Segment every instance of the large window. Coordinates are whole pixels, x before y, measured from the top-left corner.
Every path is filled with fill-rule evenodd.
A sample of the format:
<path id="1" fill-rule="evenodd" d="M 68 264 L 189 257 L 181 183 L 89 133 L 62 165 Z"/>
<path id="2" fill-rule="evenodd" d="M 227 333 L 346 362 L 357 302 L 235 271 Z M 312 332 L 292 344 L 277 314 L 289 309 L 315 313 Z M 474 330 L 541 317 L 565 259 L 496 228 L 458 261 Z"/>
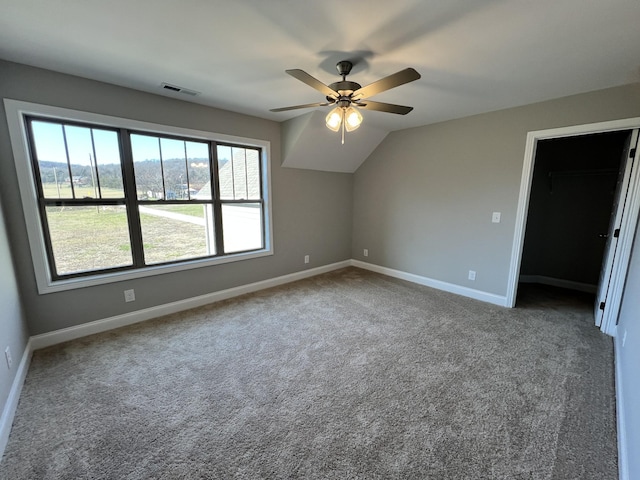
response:
<path id="1" fill-rule="evenodd" d="M 37 270 L 39 262 L 46 267 L 46 292 L 57 285 L 84 286 L 83 282 L 102 283 L 123 277 L 177 270 L 248 258 L 270 253 L 266 160 L 263 142 L 234 142 L 197 132 L 192 136 L 166 126 L 167 133 L 140 128 L 140 122 L 113 120 L 110 124 L 33 114 L 21 113 L 21 120 L 31 189 L 35 197 L 39 238 L 30 245 L 42 245 L 43 262 L 34 261 Z"/>

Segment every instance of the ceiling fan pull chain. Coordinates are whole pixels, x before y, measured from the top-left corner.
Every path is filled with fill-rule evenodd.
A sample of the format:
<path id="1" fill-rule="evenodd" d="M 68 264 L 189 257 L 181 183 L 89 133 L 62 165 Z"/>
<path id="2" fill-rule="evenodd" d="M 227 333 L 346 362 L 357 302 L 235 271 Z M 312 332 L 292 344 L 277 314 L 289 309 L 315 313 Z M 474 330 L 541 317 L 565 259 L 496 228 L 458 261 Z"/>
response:
<path id="1" fill-rule="evenodd" d="M 344 145 L 345 129 L 345 110 L 343 107 L 342 112 L 342 134 L 342 145 Z"/>

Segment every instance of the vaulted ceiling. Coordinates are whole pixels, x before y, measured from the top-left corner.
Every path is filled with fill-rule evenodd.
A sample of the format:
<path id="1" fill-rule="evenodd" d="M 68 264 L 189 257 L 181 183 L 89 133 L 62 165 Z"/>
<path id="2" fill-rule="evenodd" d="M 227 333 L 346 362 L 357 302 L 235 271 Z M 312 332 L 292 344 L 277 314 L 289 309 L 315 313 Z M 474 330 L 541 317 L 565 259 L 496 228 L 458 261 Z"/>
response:
<path id="1" fill-rule="evenodd" d="M 0 0 L 0 58 L 102 81 L 286 123 L 283 132 L 295 132 L 296 137 L 285 138 L 285 166 L 353 172 L 372 150 L 372 142 L 381 141 L 387 132 L 633 82 L 640 81 L 640 4 L 639 0 L 552 0 L 522 1 L 492 0 L 268 0 L 113 0 L 102 2 L 82 0 Z M 409 66 L 421 73 L 422 79 L 377 95 L 375 100 L 415 107 L 406 117 L 365 110 L 362 129 L 347 135 L 347 142 L 370 142 L 366 145 L 340 149 L 339 135 L 321 127 L 327 108 L 271 113 L 270 108 L 323 101 L 320 93 L 284 73 L 285 69 L 300 68 L 327 84 L 339 80 L 334 64 L 346 58 L 356 63 L 349 79 L 365 85 Z M 164 82 L 200 93 L 195 96 L 171 92 L 160 87 Z M 328 150 L 304 148 L 312 138 L 319 146 L 336 143 Z"/>

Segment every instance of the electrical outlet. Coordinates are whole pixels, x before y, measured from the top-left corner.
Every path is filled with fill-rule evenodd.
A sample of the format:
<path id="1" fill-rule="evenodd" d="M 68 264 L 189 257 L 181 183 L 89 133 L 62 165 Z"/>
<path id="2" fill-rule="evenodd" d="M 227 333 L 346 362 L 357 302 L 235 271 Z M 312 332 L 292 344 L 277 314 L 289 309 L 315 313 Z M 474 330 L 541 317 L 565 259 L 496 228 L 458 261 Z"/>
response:
<path id="1" fill-rule="evenodd" d="M 5 350 L 5 360 L 6 358 L 7 368 L 10 370 L 12 367 L 12 358 L 10 348 L 8 345 Z"/>
<path id="2" fill-rule="evenodd" d="M 495 223 L 500 223 L 501 219 L 501 212 L 493 212 L 492 217 L 492 222 Z"/>
<path id="3" fill-rule="evenodd" d="M 135 293 L 134 289 L 128 289 L 130 290 L 125 290 L 124 293 L 125 302 L 131 302 L 135 301 Z"/>
<path id="4" fill-rule="evenodd" d="M 476 272 L 472 270 L 469 270 L 468 277 L 469 280 L 474 281 L 476 280 Z"/>
<path id="5" fill-rule="evenodd" d="M 310 262 L 310 257 L 309 255 L 305 255 L 304 258 L 304 263 L 307 264 Z"/>
<path id="6" fill-rule="evenodd" d="M 368 257 L 369 251 L 368 253 L 368 249 L 364 249 L 363 252 L 364 257 Z"/>

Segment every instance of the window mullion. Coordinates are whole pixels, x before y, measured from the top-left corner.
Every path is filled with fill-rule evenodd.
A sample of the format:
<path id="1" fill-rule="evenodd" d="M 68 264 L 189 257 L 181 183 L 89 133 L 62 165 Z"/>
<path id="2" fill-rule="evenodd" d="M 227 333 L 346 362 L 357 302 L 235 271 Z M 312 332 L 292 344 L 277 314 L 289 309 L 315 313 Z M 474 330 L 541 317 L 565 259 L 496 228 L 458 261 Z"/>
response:
<path id="1" fill-rule="evenodd" d="M 46 201 L 41 197 L 38 202 L 40 216 L 44 234 L 43 238 L 45 245 L 45 249 L 47 253 L 49 261 L 49 272 L 53 280 L 58 279 L 59 277 L 55 260 L 48 219 L 46 212 Z"/>
<path id="2" fill-rule="evenodd" d="M 160 161 L 161 177 L 162 181 L 163 195 L 161 200 L 167 200 L 167 196 L 165 179 L 164 168 L 164 161 L 162 151 L 162 146 L 161 139 L 162 138 L 158 137 L 158 145 Z"/>
<path id="3" fill-rule="evenodd" d="M 68 173 L 69 171 L 70 185 L 73 198 L 76 198 L 75 189 L 73 178 L 73 173 L 71 167 L 69 155 L 68 143 L 67 138 L 65 125 L 61 124 L 64 145 L 67 165 Z"/>
<path id="4" fill-rule="evenodd" d="M 212 197 L 214 213 L 214 220 L 216 244 L 216 251 L 217 255 L 225 255 L 223 232 L 222 229 L 222 213 L 220 197 L 219 172 L 217 149 L 217 144 L 214 142 L 210 142 L 210 155 L 211 159 L 210 164 L 210 171 L 212 190 Z"/>
<path id="5" fill-rule="evenodd" d="M 91 140 L 93 156 L 93 161 L 90 166 L 91 168 L 92 175 L 95 175 L 94 182 L 94 191 L 96 191 L 98 198 L 102 198 L 102 193 L 97 165 L 97 158 L 95 145 L 94 134 L 94 129 L 91 127 L 90 132 Z"/>
<path id="6" fill-rule="evenodd" d="M 247 150 L 245 148 L 244 151 L 244 158 L 245 178 L 245 198 L 249 199 L 248 188 L 249 183 L 248 176 L 247 157 L 247 153 L 246 155 Z"/>
<path id="7" fill-rule="evenodd" d="M 125 201 L 128 213 L 128 222 L 133 261 L 134 267 L 142 267 L 145 265 L 144 256 L 142 234 L 138 204 L 133 163 L 133 155 L 129 136 L 129 132 L 125 129 L 121 129 L 119 133 L 122 159 L 123 186 L 125 194 Z"/>
<path id="8" fill-rule="evenodd" d="M 187 150 L 187 142 L 185 141 L 183 142 L 184 146 L 185 167 L 186 177 L 186 182 L 187 188 L 186 186 L 187 194 L 187 200 L 191 200 L 190 186 L 189 167 L 188 157 Z M 179 187 L 182 188 L 182 185 Z"/>

